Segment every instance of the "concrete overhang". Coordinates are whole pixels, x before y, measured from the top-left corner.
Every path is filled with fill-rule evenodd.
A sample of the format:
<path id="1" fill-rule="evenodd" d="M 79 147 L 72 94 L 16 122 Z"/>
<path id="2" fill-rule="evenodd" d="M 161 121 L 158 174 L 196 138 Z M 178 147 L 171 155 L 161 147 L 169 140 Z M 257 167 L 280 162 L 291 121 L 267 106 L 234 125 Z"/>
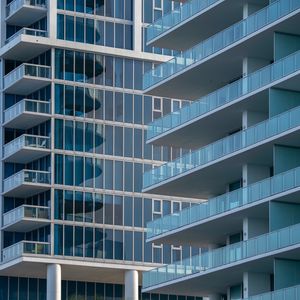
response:
<path id="1" fill-rule="evenodd" d="M 51 221 L 47 219 L 30 218 L 24 217 L 23 217 L 7 225 L 2 227 L 3 232 L 4 231 L 11 232 L 29 232 L 46 226 L 51 223 Z"/>
<path id="2" fill-rule="evenodd" d="M 65 257 L 44 255 L 24 255 L 24 256 L 0 265 L 0 276 L 11 276 L 35 278 L 46 278 L 47 272 L 47 264 L 60 264 L 62 271 L 62 280 L 86 281 L 95 282 L 106 282 L 120 284 L 124 284 L 124 278 L 126 270 L 137 270 L 139 273 L 139 281 L 142 282 L 142 272 L 147 271 L 159 266 L 158 264 L 138 264 L 140 263 L 131 264 L 130 262 L 107 260 L 70 257 Z"/>
<path id="3" fill-rule="evenodd" d="M 0 53 L 0 57 L 5 59 L 9 59 L 21 61 L 28 61 L 37 56 L 45 52 L 51 48 L 51 44 L 48 38 L 44 37 L 34 36 L 23 34 L 15 36 L 12 40 L 2 47 Z"/>
<path id="4" fill-rule="evenodd" d="M 5 20 L 7 24 L 12 25 L 14 25 L 22 27 L 30 25 L 47 16 L 47 8 L 42 6 L 36 5 L 29 5 L 23 4 L 25 5 L 22 5 L 17 9 L 13 12 L 7 16 Z"/>
<path id="5" fill-rule="evenodd" d="M 293 12 L 268 25 L 238 41 L 213 54 L 202 60 L 198 61 L 191 65 L 179 71 L 144 90 L 145 94 L 164 97 L 194 100 L 215 90 L 241 77 L 242 73 L 242 64 L 245 57 L 255 58 L 265 60 L 267 64 L 273 60 L 273 37 L 275 32 L 280 32 L 292 34 L 300 34 L 299 20 L 300 8 Z"/>
<path id="6" fill-rule="evenodd" d="M 228 183 L 238 181 L 242 176 L 242 167 L 245 163 L 264 166 L 273 166 L 273 146 L 277 144 L 291 146 L 300 147 L 300 125 L 294 128 L 279 134 L 227 155 L 203 165 L 197 167 L 173 177 L 172 177 L 143 189 L 143 192 L 155 194 L 169 195 L 202 199 L 207 199 L 216 195 L 223 194 L 226 190 Z"/>
<path id="7" fill-rule="evenodd" d="M 3 192 L 3 195 L 7 197 L 27 198 L 32 196 L 46 191 L 50 189 L 50 185 L 49 184 L 37 183 L 32 183 L 24 181 L 23 182 L 19 184 L 14 186 L 10 189 L 6 191 Z"/>

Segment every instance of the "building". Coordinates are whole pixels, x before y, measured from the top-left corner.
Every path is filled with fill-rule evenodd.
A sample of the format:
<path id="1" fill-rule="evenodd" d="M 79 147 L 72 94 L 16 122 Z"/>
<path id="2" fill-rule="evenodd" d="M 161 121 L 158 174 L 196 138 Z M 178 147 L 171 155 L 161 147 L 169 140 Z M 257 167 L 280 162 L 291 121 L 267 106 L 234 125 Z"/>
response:
<path id="1" fill-rule="evenodd" d="M 172 59 L 155 67 L 144 75 L 144 92 L 148 94 L 191 99 L 193 103 L 150 123 L 146 141 L 158 145 L 168 145 L 191 148 L 191 152 L 144 173 L 143 191 L 148 193 L 198 198 L 208 200 L 197 205 L 148 223 L 147 241 L 168 244 L 177 243 L 202 248 L 201 254 L 154 269 L 143 274 L 143 292 L 149 292 L 186 294 L 215 300 L 228 299 L 300 299 L 300 204 L 299 200 L 300 176 L 300 88 L 300 26 L 300 0 L 283 0 L 275 1 L 255 0 L 237 1 L 233 0 L 205 1 L 190 0 L 149 27 L 147 45 L 183 51 Z"/>
<path id="2" fill-rule="evenodd" d="M 182 154 L 185 150 L 144 144 L 147 123 L 182 106 L 185 102 L 168 98 L 144 96 L 142 92 L 142 73 L 156 64 L 167 60 L 173 52 L 145 46 L 143 42 L 144 27 L 178 4 L 170 1 L 138 0 L 3 0 L 0 5 L 1 77 L 1 146 L 2 151 L 1 170 L 1 229 L 0 300 L 12 300 L 131 299 L 139 298 L 142 271 L 196 254 L 198 248 L 182 247 L 176 243 L 172 246 L 145 242 L 145 224 L 153 219 L 191 205 L 194 200 L 153 195 L 141 192 L 143 172 Z M 185 296 L 151 294 L 145 293 L 139 299 L 163 299 L 186 300 Z"/>

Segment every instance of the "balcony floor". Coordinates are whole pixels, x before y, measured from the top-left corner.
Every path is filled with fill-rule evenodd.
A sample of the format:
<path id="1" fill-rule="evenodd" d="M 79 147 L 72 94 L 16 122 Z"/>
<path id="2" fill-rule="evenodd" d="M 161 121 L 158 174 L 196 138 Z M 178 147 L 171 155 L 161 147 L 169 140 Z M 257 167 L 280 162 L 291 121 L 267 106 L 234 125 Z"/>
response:
<path id="1" fill-rule="evenodd" d="M 29 232 L 38 229 L 47 225 L 51 223 L 51 221 L 46 219 L 39 219 L 27 218 L 24 218 L 20 219 L 15 222 L 2 227 L 2 230 L 9 232 Z"/>
<path id="2" fill-rule="evenodd" d="M 36 91 L 45 87 L 51 83 L 51 80 L 46 78 L 33 77 L 29 77 L 25 76 L 20 79 L 14 82 L 4 89 L 5 93 L 7 93 L 19 95 L 28 95 Z"/>
<path id="3" fill-rule="evenodd" d="M 37 148 L 33 147 L 24 147 L 9 155 L 3 159 L 6 162 L 25 164 L 33 161 L 48 155 L 50 154 L 50 149 Z"/>
<path id="4" fill-rule="evenodd" d="M 3 124 L 4 127 L 18 129 L 25 129 L 25 130 L 33 127 L 44 122 L 45 122 L 50 119 L 50 115 L 48 114 L 35 113 L 27 112 L 23 112 L 12 119 Z"/>
<path id="5" fill-rule="evenodd" d="M 14 25 L 23 27 L 26 26 L 30 25 L 36 22 L 46 16 L 47 16 L 47 8 L 45 7 L 32 6 L 28 5 L 24 5 L 12 14 L 6 18 L 6 22 L 10 25 Z"/>
<path id="6" fill-rule="evenodd" d="M 44 192 L 50 189 L 50 185 L 46 184 L 42 184 L 28 183 L 27 182 L 15 187 L 14 187 L 6 192 L 3 192 L 3 196 L 4 195 L 8 197 L 16 197 L 25 198 L 30 197 L 37 194 Z"/>

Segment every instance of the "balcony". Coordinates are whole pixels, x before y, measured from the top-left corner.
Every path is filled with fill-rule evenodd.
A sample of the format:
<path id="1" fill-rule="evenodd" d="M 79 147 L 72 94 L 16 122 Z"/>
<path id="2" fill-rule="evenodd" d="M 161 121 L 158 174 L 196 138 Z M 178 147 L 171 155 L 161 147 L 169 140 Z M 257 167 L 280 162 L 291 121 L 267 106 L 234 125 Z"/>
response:
<path id="1" fill-rule="evenodd" d="M 300 223 L 244 241 L 203 253 L 173 264 L 160 267 L 144 273 L 143 278 L 143 292 L 155 292 L 158 287 L 161 293 L 167 293 L 172 289 L 175 294 L 188 290 L 191 295 L 200 295 L 204 292 L 216 292 L 216 282 L 220 292 L 226 292 L 227 287 L 236 284 L 243 276 L 243 272 L 247 271 L 258 270 L 262 272 L 270 273 L 273 267 L 273 259 L 277 257 L 291 259 L 300 254 Z M 219 280 L 221 275 L 223 280 Z"/>
<path id="2" fill-rule="evenodd" d="M 25 134 L 21 136 L 4 145 L 3 152 L 3 157 L 4 161 L 9 162 L 24 164 L 31 162 L 42 157 L 46 156 L 50 154 L 50 137 L 44 136 L 38 136 Z"/>
<path id="3" fill-rule="evenodd" d="M 298 83 L 300 71 L 300 51 L 298 51 L 265 67 L 237 81 L 211 93 L 186 106 L 179 110 L 171 113 L 149 124 L 147 134 L 147 138 L 148 142 L 155 142 L 156 144 L 173 145 L 185 144 L 187 148 L 192 143 L 194 147 L 198 142 L 198 146 L 209 143 L 226 133 L 234 131 L 242 119 L 241 112 L 255 107 L 257 111 L 263 111 L 267 110 L 268 104 L 268 95 L 264 95 L 270 87 L 277 88 L 298 90 Z M 205 128 L 203 132 L 198 129 Z M 234 115 L 233 110 L 237 112 Z"/>
<path id="4" fill-rule="evenodd" d="M 237 1 L 217 0 L 190 0 L 173 10 L 146 28 L 147 44 L 163 48 L 184 50 L 204 39 L 237 22 L 242 19 L 242 6 Z M 224 18 L 219 18 L 220 14 L 224 16 Z"/>
<path id="5" fill-rule="evenodd" d="M 225 85 L 225 84 L 234 79 L 239 77 L 242 73 L 242 57 L 256 57 L 270 62 L 273 58 L 273 38 L 274 32 L 288 32 L 292 34 L 299 34 L 300 30 L 296 29 L 297 20 L 297 16 L 300 12 L 300 0 L 280 0 L 274 2 L 240 22 L 220 32 L 179 55 L 167 62 L 159 65 L 145 74 L 143 80 L 143 84 L 144 92 L 149 94 L 186 99 L 195 99 Z"/>
<path id="6" fill-rule="evenodd" d="M 262 219 L 266 219 L 269 214 L 269 201 L 275 200 L 282 202 L 293 202 L 300 197 L 300 168 L 296 168 L 239 189 L 210 199 L 206 202 L 185 209 L 179 212 L 152 221 L 147 224 L 147 241 L 150 242 L 174 244 L 189 244 L 194 240 L 198 245 L 221 244 L 226 238 L 226 233 L 235 231 L 242 226 L 245 216 L 258 216 Z M 222 227 L 222 231 L 213 229 Z"/>
<path id="7" fill-rule="evenodd" d="M 48 32 L 44 30 L 41 30 L 29 28 L 22 28 L 14 34 L 7 39 L 4 45 L 1 50 L 1 56 L 6 59 L 9 59 L 21 61 L 27 61 L 45 52 L 51 48 L 51 44 L 49 44 L 48 37 Z"/>
<path id="8" fill-rule="evenodd" d="M 28 99 L 24 99 L 10 107 L 4 110 L 3 119 L 3 126 L 8 127 L 6 128 L 24 129 L 26 130 L 44 122 L 45 122 L 51 118 L 51 103 L 49 102 L 37 100 Z"/>
<path id="9" fill-rule="evenodd" d="M 21 27 L 30 25 L 47 16 L 47 0 L 15 0 L 11 2 L 6 6 L 6 22 L 10 25 L 21 26 Z"/>
<path id="10" fill-rule="evenodd" d="M 298 286 L 289 287 L 284 289 L 276 290 L 271 292 L 258 295 L 252 296 L 248 298 L 244 298 L 244 300 L 293 300 L 300 299 L 300 285 L 296 285 Z M 243 299 L 238 299 L 241 300 Z"/>
<path id="11" fill-rule="evenodd" d="M 32 206 L 26 205 L 22 205 L 4 214 L 3 215 L 3 230 L 11 232 L 27 232 L 38 229 L 45 226 L 50 223 L 50 210 L 48 207 Z"/>
<path id="12" fill-rule="evenodd" d="M 150 192 L 160 194 L 170 194 L 183 197 L 208 198 L 214 195 L 223 193 L 228 182 L 234 182 L 240 179 L 241 167 L 244 162 L 271 166 L 273 162 L 272 158 L 273 144 L 279 144 L 299 147 L 300 145 L 297 140 L 300 134 L 300 107 L 297 107 L 243 130 L 196 150 L 168 163 L 144 173 L 143 182 L 143 186 L 144 192 Z M 228 173 L 229 168 L 232 171 Z"/>
<path id="13" fill-rule="evenodd" d="M 3 180 L 3 195 L 10 197 L 14 197 L 27 198 L 39 193 L 46 191 L 50 188 L 51 178 L 51 173 L 46 171 L 26 170 L 22 170 L 17 173 Z"/>
<path id="14" fill-rule="evenodd" d="M 35 256 L 33 257 L 39 256 L 50 255 L 50 243 L 42 242 L 26 241 L 22 241 L 20 242 L 12 245 L 2 250 L 2 263 L 5 263 L 14 259 L 18 258 L 22 256 Z"/>
<path id="15" fill-rule="evenodd" d="M 13 94 L 22 95 L 27 95 L 32 93 L 50 84 L 51 80 L 51 67 L 47 66 L 37 65 L 24 63 L 4 76 L 4 92 Z"/>

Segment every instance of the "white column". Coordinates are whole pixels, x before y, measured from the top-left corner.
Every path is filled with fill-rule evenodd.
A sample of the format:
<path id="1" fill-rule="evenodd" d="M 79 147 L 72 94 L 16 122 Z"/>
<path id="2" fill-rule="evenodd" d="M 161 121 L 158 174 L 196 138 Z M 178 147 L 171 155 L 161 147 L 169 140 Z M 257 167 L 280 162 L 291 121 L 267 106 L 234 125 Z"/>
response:
<path id="1" fill-rule="evenodd" d="M 138 290 L 139 287 L 138 282 L 138 272 L 135 270 L 130 270 L 125 272 L 125 300 L 137 300 L 139 299 L 138 296 L 139 295 Z"/>
<path id="2" fill-rule="evenodd" d="M 61 300 L 61 266 L 58 264 L 49 264 L 47 267 L 47 300 Z"/>
<path id="3" fill-rule="evenodd" d="M 48 28 L 49 37 L 53 39 L 57 38 L 56 37 L 57 29 L 57 0 L 48 0 L 48 14 L 47 16 L 48 26 L 47 30 Z"/>
<path id="4" fill-rule="evenodd" d="M 139 0 L 134 0 L 133 14 L 133 50 L 141 52 L 142 50 L 142 4 L 143 1 Z"/>

